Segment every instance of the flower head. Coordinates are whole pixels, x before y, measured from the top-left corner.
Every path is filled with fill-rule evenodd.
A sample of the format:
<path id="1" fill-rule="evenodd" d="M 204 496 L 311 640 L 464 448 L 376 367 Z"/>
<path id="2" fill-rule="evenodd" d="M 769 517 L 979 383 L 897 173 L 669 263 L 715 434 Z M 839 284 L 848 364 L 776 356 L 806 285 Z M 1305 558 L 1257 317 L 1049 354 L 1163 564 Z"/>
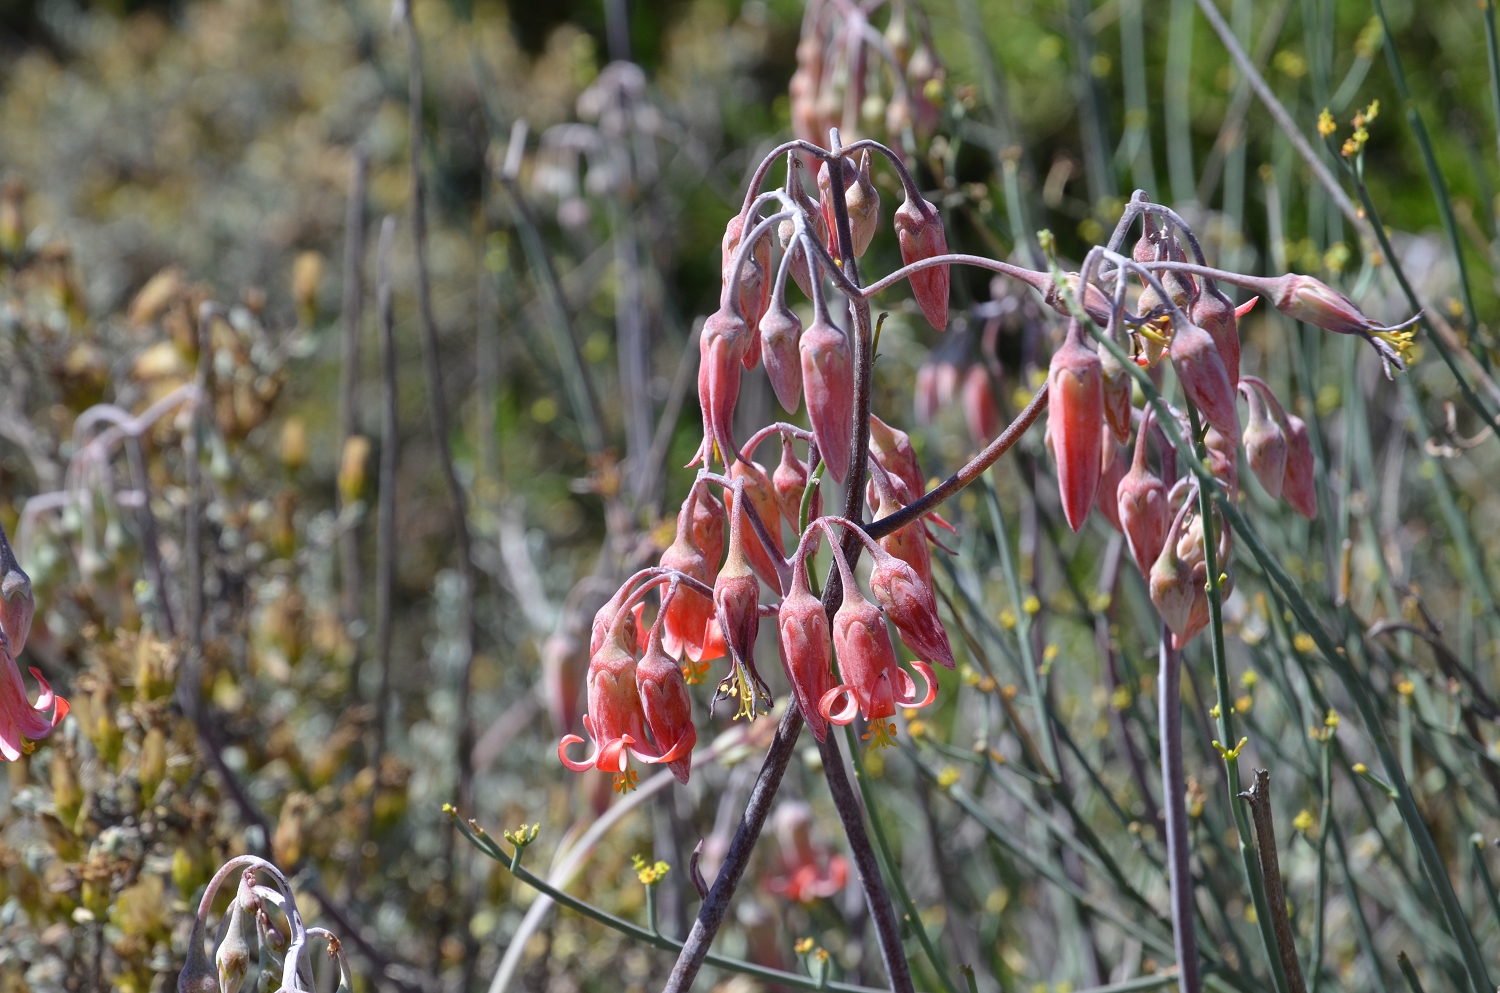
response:
<path id="1" fill-rule="evenodd" d="M 1300 418 L 1288 413 L 1286 419 L 1287 454 L 1282 489 L 1282 495 L 1297 513 L 1311 520 L 1317 516 L 1317 503 L 1315 477 L 1316 465 L 1306 425 Z"/>

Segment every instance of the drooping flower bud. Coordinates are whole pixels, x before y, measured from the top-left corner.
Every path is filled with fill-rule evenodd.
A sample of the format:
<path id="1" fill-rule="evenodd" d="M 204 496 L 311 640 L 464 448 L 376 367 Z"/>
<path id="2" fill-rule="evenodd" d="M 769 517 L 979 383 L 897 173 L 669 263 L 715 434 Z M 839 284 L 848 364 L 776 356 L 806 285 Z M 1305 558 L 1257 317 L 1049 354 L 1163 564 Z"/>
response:
<path id="1" fill-rule="evenodd" d="M 856 177 L 846 190 L 846 198 L 856 258 L 862 257 L 867 250 L 879 226 L 880 197 L 872 181 L 872 153 L 867 149 L 862 152 Z"/>
<path id="2" fill-rule="evenodd" d="M 1241 345 L 1234 306 L 1212 283 L 1206 281 L 1203 290 L 1193 302 L 1188 312 L 1191 322 L 1205 330 L 1213 340 L 1227 373 L 1231 386 L 1237 390 L 1240 378 L 1240 365 Z"/>
<path id="3" fill-rule="evenodd" d="M 915 378 L 913 396 L 913 409 L 915 420 L 919 426 L 927 426 L 940 409 L 937 389 L 939 366 L 930 358 L 919 366 Z"/>
<path id="4" fill-rule="evenodd" d="M 1174 328 L 1169 350 L 1174 368 L 1186 394 L 1210 425 L 1219 430 L 1231 444 L 1237 446 L 1240 440 L 1240 428 L 1234 392 L 1222 359 L 1212 337 L 1197 325 L 1190 323 Z"/>
<path id="5" fill-rule="evenodd" d="M 1075 532 L 1081 528 L 1094 502 L 1099 483 L 1101 456 L 1101 427 L 1104 423 L 1104 403 L 1101 365 L 1098 355 L 1083 343 L 1081 326 L 1075 321 L 1070 323 L 1065 343 L 1053 356 L 1049 371 L 1049 427 L 1056 460 L 1059 487 L 1066 521 Z"/>
<path id="6" fill-rule="evenodd" d="M 754 337 L 744 319 L 736 315 L 721 300 L 721 307 L 705 321 L 700 333 L 700 364 L 698 376 L 699 397 L 705 428 L 705 450 L 702 454 L 706 465 L 710 461 L 707 451 L 710 441 L 716 444 L 720 459 L 727 463 L 733 461 L 738 450 L 733 438 L 732 423 L 739 392 L 742 363 L 750 338 Z"/>
<path id="7" fill-rule="evenodd" d="M 559 630 L 547 638 L 541 649 L 541 685 L 543 697 L 556 734 L 560 736 L 573 730 L 579 720 L 578 705 L 581 698 L 588 664 L 588 655 L 580 638 L 565 630 Z"/>
<path id="8" fill-rule="evenodd" d="M 1283 481 L 1282 495 L 1297 513 L 1311 520 L 1317 516 L 1317 501 L 1315 479 L 1316 465 L 1306 425 L 1299 417 L 1288 413 L 1286 418 L 1287 456 Z"/>
<path id="9" fill-rule="evenodd" d="M 690 588 L 679 587 L 676 593 L 663 607 L 662 625 L 665 651 L 679 660 L 685 655 L 695 663 L 702 658 L 706 627 L 714 611 L 712 603 L 700 593 Z M 715 582 L 715 570 L 695 540 L 693 527 L 694 505 L 706 492 L 706 486 L 689 494 L 679 514 L 677 532 L 673 544 L 663 552 L 660 563 L 663 568 L 676 570 L 711 587 Z"/>
<path id="10" fill-rule="evenodd" d="M 800 319 L 779 299 L 773 299 L 759 323 L 761 350 L 770 382 L 779 402 L 790 413 L 796 413 L 801 403 L 802 379 L 798 342 L 802 329 Z"/>
<path id="11" fill-rule="evenodd" d="M 1104 416 L 1117 444 L 1124 445 L 1129 442 L 1132 432 L 1132 380 L 1127 370 L 1108 349 L 1100 348 L 1097 353 L 1100 361 L 1104 399 Z"/>
<path id="12" fill-rule="evenodd" d="M 1111 428 L 1106 424 L 1102 429 L 1101 447 L 1109 456 L 1101 473 L 1095 505 L 1108 524 L 1117 531 L 1123 531 L 1119 508 L 1120 486 L 1128 471 L 1127 453 L 1124 447 L 1116 442 Z"/>
<path id="13" fill-rule="evenodd" d="M 636 681 L 634 656 L 619 642 L 619 631 L 613 628 L 591 660 L 587 679 L 588 711 L 584 717 L 585 728 L 595 744 L 595 752 L 581 761 L 570 759 L 565 751 L 571 744 L 580 743 L 585 739 L 570 733 L 559 741 L 558 756 L 563 765 L 572 771 L 579 772 L 594 768 L 616 774 L 616 789 L 628 789 L 629 781 L 626 772 L 629 752 L 633 746 L 646 743 L 645 720 Z"/>
<path id="14" fill-rule="evenodd" d="M 781 661 L 803 717 L 818 741 L 826 740 L 827 721 L 819 710 L 820 701 L 836 684 L 832 669 L 833 649 L 827 617 L 820 599 L 811 594 L 807 575 L 806 556 L 800 553 L 794 563 L 791 589 L 778 608 L 777 620 Z"/>
<path id="15" fill-rule="evenodd" d="M 239 993 L 246 977 L 250 962 L 250 949 L 247 937 L 248 928 L 253 927 L 241 905 L 237 898 L 231 905 L 230 918 L 224 938 L 216 951 L 215 958 L 221 993 Z"/>
<path id="16" fill-rule="evenodd" d="M 895 654 L 884 619 L 876 606 L 865 599 L 854 583 L 851 575 L 844 583 L 842 603 L 834 618 L 833 638 L 842 684 L 826 692 L 819 704 L 820 713 L 835 724 L 844 725 L 853 720 L 856 712 L 868 721 L 882 720 L 894 716 L 896 690 L 892 678 L 898 668 Z M 835 713 L 832 708 L 841 694 L 848 694 L 849 700 L 845 707 Z"/>
<path id="17" fill-rule="evenodd" d="M 1245 430 L 1243 439 L 1247 458 L 1252 471 L 1268 495 L 1274 500 L 1281 496 L 1288 455 L 1287 437 L 1274 416 L 1269 416 L 1258 390 L 1249 377 L 1240 384 L 1240 390 L 1247 398 L 1249 409 L 1249 423 Z"/>
<path id="18" fill-rule="evenodd" d="M 826 247 L 829 241 L 828 230 L 821 207 L 807 195 L 802 183 L 800 161 L 793 155 L 793 167 L 788 182 L 788 192 L 791 199 L 802 210 L 804 222 L 812 235 Z M 783 251 L 791 254 L 790 267 L 791 275 L 801 290 L 810 300 L 813 296 L 812 277 L 806 250 L 800 241 L 793 243 L 796 226 L 793 220 L 787 219 L 778 226 L 778 235 Z"/>
<path id="19" fill-rule="evenodd" d="M 770 267 L 770 239 L 767 234 L 758 240 L 740 268 L 740 281 L 737 289 L 740 312 L 748 328 L 757 328 L 769 302 L 772 286 Z M 726 293 L 734 276 L 735 262 L 744 232 L 746 217 L 738 214 L 728 222 L 721 244 L 721 277 Z M 752 369 L 759 362 L 760 340 L 752 335 L 746 343 L 746 351 L 741 360 L 745 368 Z"/>
<path id="20" fill-rule="evenodd" d="M 1384 330 L 1364 315 L 1348 297 L 1312 276 L 1288 273 L 1275 280 L 1271 299 L 1278 310 L 1290 317 L 1336 333 L 1359 334 L 1374 330 Z"/>
<path id="21" fill-rule="evenodd" d="M 696 730 L 692 720 L 692 704 L 685 678 L 677 663 L 663 648 L 662 629 L 659 624 L 651 632 L 645 653 L 636 666 L 637 686 L 646 720 L 659 755 L 654 761 L 666 763 L 680 783 L 688 783 L 691 766 L 691 752 L 696 742 Z M 669 590 L 663 610 L 668 608 L 672 599 L 689 591 L 677 587 L 675 594 Z"/>
<path id="22" fill-rule="evenodd" d="M 1178 541 L 1183 521 L 1190 508 L 1186 503 L 1178 513 L 1167 535 L 1161 551 L 1149 574 L 1150 596 L 1160 615 L 1171 631 L 1178 634 L 1186 631 L 1192 612 L 1195 589 L 1192 567 L 1178 556 Z"/>
<path id="23" fill-rule="evenodd" d="M 740 703 L 740 713 L 753 718 L 756 712 L 762 683 L 755 671 L 753 650 L 759 623 L 759 581 L 746 555 L 745 533 L 749 528 L 741 501 L 738 497 L 732 499 L 729 544 L 725 562 L 719 573 L 714 586 L 715 612 L 735 669 L 720 687 L 720 694 L 728 692 L 731 685 Z M 737 481 L 736 488 L 743 489 L 743 483 Z"/>
<path id="24" fill-rule="evenodd" d="M 780 519 L 781 513 L 774 489 L 761 464 L 740 458 L 730 468 L 730 477 L 743 483 L 743 491 L 767 532 L 771 543 L 769 547 L 764 544 L 760 535 L 747 518 L 744 522 L 742 538 L 745 554 L 756 574 L 774 591 L 781 593 L 779 573 L 775 563 L 784 558 Z M 725 495 L 732 521 L 737 508 L 734 504 L 734 490 L 728 490 Z"/>
<path id="25" fill-rule="evenodd" d="M 1206 464 L 1211 474 L 1223 483 L 1229 493 L 1233 494 L 1237 492 L 1238 484 L 1238 447 L 1229 442 L 1217 428 L 1210 427 L 1205 433 L 1204 444 L 1207 453 Z"/>
<path id="26" fill-rule="evenodd" d="M 908 499 L 920 498 L 926 490 L 917 456 L 907 433 L 891 426 L 872 413 L 869 422 L 869 439 L 870 453 L 881 466 L 905 485 Z"/>
<path id="27" fill-rule="evenodd" d="M 879 546 L 890 554 L 910 565 L 930 590 L 932 582 L 931 553 L 927 543 L 925 527 L 919 519 L 877 540 Z M 870 464 L 871 483 L 875 486 L 877 501 L 873 519 L 877 521 L 896 513 L 905 506 L 897 500 L 895 487 L 902 485 L 899 480 L 888 475 L 878 461 Z"/>
<path id="28" fill-rule="evenodd" d="M 724 556 L 728 518 L 724 504 L 711 492 L 707 482 L 695 484 L 691 523 L 693 543 L 701 549 L 708 564 L 710 578 L 706 581 L 711 585 Z"/>
<path id="29" fill-rule="evenodd" d="M 974 445 L 985 446 L 999 429 L 1000 416 L 989 375 L 983 365 L 976 364 L 970 367 L 963 380 L 961 391 L 961 403 L 966 423 Z"/>
<path id="30" fill-rule="evenodd" d="M 782 517 L 794 532 L 800 530 L 800 515 L 802 498 L 805 494 L 809 476 L 807 466 L 796 456 L 791 438 L 786 435 L 781 435 L 781 459 L 771 477 L 771 482 L 778 508 Z M 817 515 L 810 513 L 808 520 L 816 519 Z"/>
<path id="31" fill-rule="evenodd" d="M 1131 468 L 1119 483 L 1117 500 L 1118 516 L 1128 546 L 1142 576 L 1148 578 L 1166 540 L 1169 513 L 1166 487 L 1161 479 L 1147 467 L 1146 452 L 1152 410 L 1148 407 L 1143 416 Z"/>
<path id="32" fill-rule="evenodd" d="M 906 199 L 895 212 L 894 223 L 904 266 L 948 253 L 941 215 L 933 204 L 908 192 Z M 909 280 L 913 295 L 927 320 L 936 330 L 943 331 L 947 327 L 950 283 L 950 270 L 946 264 L 925 269 L 910 275 Z"/>
<path id="33" fill-rule="evenodd" d="M 877 602 L 896 626 L 901 638 L 918 658 L 929 663 L 939 663 L 949 669 L 955 668 L 951 645 L 937 613 L 937 603 L 929 581 L 924 580 L 911 565 L 882 549 L 877 553 L 872 549 L 874 564 L 870 579 L 871 590 Z"/>
<path id="34" fill-rule="evenodd" d="M 852 355 L 845 333 L 820 314 L 801 336 L 800 345 L 804 393 L 806 397 L 809 418 L 821 455 L 834 479 L 842 484 L 851 465 L 851 437 L 853 425 L 854 391 Z"/>

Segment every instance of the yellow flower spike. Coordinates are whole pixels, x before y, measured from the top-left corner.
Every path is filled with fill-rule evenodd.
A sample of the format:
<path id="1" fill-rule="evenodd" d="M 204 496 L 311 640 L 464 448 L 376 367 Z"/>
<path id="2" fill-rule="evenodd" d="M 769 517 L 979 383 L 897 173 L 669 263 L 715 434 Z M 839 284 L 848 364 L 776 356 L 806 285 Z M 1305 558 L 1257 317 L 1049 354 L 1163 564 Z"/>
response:
<path id="1" fill-rule="evenodd" d="M 1319 115 L 1317 126 L 1318 131 L 1321 136 L 1325 138 L 1332 136 L 1337 131 L 1337 126 L 1328 108 L 1324 108 Z"/>
<path id="2" fill-rule="evenodd" d="M 937 782 L 941 788 L 947 789 L 959 781 L 960 777 L 960 773 L 958 769 L 951 765 L 947 765 L 938 773 Z"/>
<path id="3" fill-rule="evenodd" d="M 1334 710 L 1330 709 L 1327 714 L 1324 721 L 1325 726 L 1331 729 L 1337 729 L 1341 721 L 1340 715 Z"/>
<path id="4" fill-rule="evenodd" d="M 1026 598 L 1022 605 L 1023 610 L 1029 615 L 1035 615 L 1041 610 L 1041 604 L 1039 600 L 1034 594 Z"/>
<path id="5" fill-rule="evenodd" d="M 1059 647 L 1055 644 L 1048 644 L 1044 650 L 1043 657 L 1044 663 L 1050 663 L 1056 659 L 1060 652 Z"/>
<path id="6" fill-rule="evenodd" d="M 666 862 L 658 860 L 654 863 L 647 863 L 643 856 L 638 854 L 632 857 L 632 865 L 636 872 L 641 883 L 647 886 L 655 886 L 666 874 L 671 868 Z"/>

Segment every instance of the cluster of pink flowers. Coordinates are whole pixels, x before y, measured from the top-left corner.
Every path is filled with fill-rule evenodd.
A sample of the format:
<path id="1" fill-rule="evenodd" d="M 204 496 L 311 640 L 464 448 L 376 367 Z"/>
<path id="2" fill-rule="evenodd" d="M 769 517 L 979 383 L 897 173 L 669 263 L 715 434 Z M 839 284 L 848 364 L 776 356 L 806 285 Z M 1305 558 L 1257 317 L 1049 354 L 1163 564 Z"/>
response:
<path id="1" fill-rule="evenodd" d="M 7 761 L 15 761 L 32 750 L 32 743 L 47 736 L 69 712 L 69 702 L 54 693 L 37 668 L 28 669 L 41 687 L 36 704 L 30 703 L 16 660 L 24 648 L 29 634 L 34 612 L 34 601 L 29 578 L 16 561 L 6 536 L 0 530 L 0 756 Z"/>

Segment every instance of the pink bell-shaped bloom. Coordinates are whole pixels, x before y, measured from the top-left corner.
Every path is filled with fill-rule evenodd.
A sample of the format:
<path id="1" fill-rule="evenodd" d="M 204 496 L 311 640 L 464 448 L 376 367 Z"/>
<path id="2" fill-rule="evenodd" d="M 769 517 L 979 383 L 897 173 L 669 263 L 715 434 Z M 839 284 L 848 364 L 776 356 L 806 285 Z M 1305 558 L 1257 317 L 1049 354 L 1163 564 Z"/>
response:
<path id="1" fill-rule="evenodd" d="M 896 487 L 897 495 L 903 506 L 923 496 L 926 488 L 918 459 L 907 433 L 889 425 L 872 413 L 870 417 L 870 455 L 900 485 Z M 924 516 L 926 520 L 951 532 L 956 529 L 941 515 L 935 511 Z M 879 504 L 872 480 L 867 491 L 867 499 L 872 504 Z"/>
<path id="2" fill-rule="evenodd" d="M 788 192 L 792 200 L 802 210 L 804 222 L 810 234 L 826 247 L 829 241 L 828 230 L 821 207 L 807 195 L 802 183 L 800 161 L 794 155 L 791 160 L 793 164 L 788 180 Z M 790 273 L 802 291 L 810 300 L 813 296 L 812 277 L 806 250 L 800 240 L 794 241 L 796 226 L 789 218 L 778 225 L 778 234 L 783 251 L 790 253 Z"/>
<path id="3" fill-rule="evenodd" d="M 581 761 L 571 759 L 566 752 L 570 745 L 585 741 L 581 736 L 566 734 L 558 743 L 558 756 L 563 765 L 571 771 L 580 772 L 595 768 L 615 774 L 615 789 L 623 792 L 633 785 L 632 775 L 627 774 L 628 756 L 634 745 L 646 746 L 645 720 L 636 680 L 634 656 L 618 641 L 618 625 L 591 659 L 587 679 L 588 710 L 583 719 L 585 729 L 596 745 L 594 753 Z"/>
<path id="4" fill-rule="evenodd" d="M 663 640 L 666 653 L 679 660 L 685 655 L 695 663 L 702 658 L 704 637 L 707 625 L 714 612 L 713 604 L 697 590 L 681 587 L 662 609 Z M 674 570 L 710 586 L 715 583 L 715 576 L 702 550 L 694 541 L 691 523 L 695 494 L 690 494 L 679 514 L 678 529 L 673 544 L 663 552 L 660 562 L 661 568 Z"/>
<path id="5" fill-rule="evenodd" d="M 1103 427 L 1102 448 L 1113 457 L 1107 458 L 1107 464 L 1101 473 L 1095 504 L 1101 515 L 1114 530 L 1123 531 L 1119 510 L 1119 499 L 1120 485 L 1129 470 L 1126 449 L 1116 442 L 1111 428 L 1107 424 Z"/>
<path id="6" fill-rule="evenodd" d="M 813 820 L 810 807 L 802 801 L 787 801 L 780 804 L 774 816 L 774 824 L 780 851 L 781 871 L 768 880 L 767 887 L 772 893 L 792 901 L 805 904 L 836 895 L 844 889 L 848 880 L 848 862 L 842 855 L 829 852 L 826 846 L 815 843 L 812 836 Z"/>
<path id="7" fill-rule="evenodd" d="M 655 744 L 661 755 L 658 761 L 667 764 L 679 782 L 688 783 L 691 766 L 691 752 L 696 742 L 696 730 L 692 720 L 692 703 L 685 678 L 677 663 L 663 648 L 662 625 L 656 625 L 650 634 L 645 653 L 636 666 L 637 685 L 647 723 Z M 670 589 L 665 599 L 669 602 L 687 591 L 678 586 L 674 594 Z"/>
<path id="8" fill-rule="evenodd" d="M 863 257 L 879 225 L 879 196 L 871 180 L 871 154 L 867 149 L 862 154 L 857 170 L 847 159 L 838 159 L 845 186 L 845 199 L 856 258 Z M 824 161 L 818 173 L 818 185 L 824 221 L 830 234 L 829 249 L 836 261 L 839 257 L 836 216 L 832 196 L 832 180 L 828 162 Z"/>
<path id="9" fill-rule="evenodd" d="M 1287 456 L 1283 481 L 1282 495 L 1297 513 L 1311 520 L 1317 517 L 1317 501 L 1315 479 L 1316 465 L 1306 425 L 1300 418 L 1288 413 L 1286 418 Z"/>
<path id="10" fill-rule="evenodd" d="M 809 474 L 807 465 L 797 458 L 790 437 L 782 434 L 781 441 L 782 449 L 781 458 L 771 477 L 771 484 L 781 516 L 794 531 L 799 530 L 799 519 L 802 501 L 808 484 Z M 810 508 L 808 519 L 812 520 L 821 515 Z M 817 501 L 816 492 L 812 500 Z"/>
<path id="11" fill-rule="evenodd" d="M 919 196 L 915 197 L 908 190 L 906 198 L 894 214 L 894 224 L 904 265 L 947 254 L 946 238 L 940 213 L 934 205 Z M 948 319 L 950 280 L 949 265 L 940 265 L 914 272 L 908 278 L 915 299 L 927 320 L 938 331 L 946 330 Z"/>
<path id="12" fill-rule="evenodd" d="M 809 418 L 822 457 L 835 481 L 842 483 L 850 469 L 854 403 L 854 376 L 851 350 L 845 334 L 827 319 L 826 312 L 817 316 L 812 325 L 803 331 L 800 341 L 802 373 Z"/>
<path id="13" fill-rule="evenodd" d="M 966 424 L 974 445 L 985 446 L 998 431 L 1000 424 L 1000 415 L 988 372 L 982 365 L 972 365 L 963 378 L 960 397 Z"/>
<path id="14" fill-rule="evenodd" d="M 1247 460 L 1258 481 L 1272 499 L 1278 499 L 1282 492 L 1288 453 L 1287 437 L 1276 417 L 1267 412 L 1267 403 L 1262 400 L 1258 380 L 1247 376 L 1241 383 L 1240 391 L 1247 398 L 1249 409 L 1249 421 L 1243 437 Z"/>
<path id="15" fill-rule="evenodd" d="M 1402 324 L 1389 327 L 1381 327 L 1365 316 L 1349 298 L 1312 276 L 1288 273 L 1272 281 L 1269 295 L 1277 309 L 1296 320 L 1303 321 L 1333 332 L 1359 335 L 1368 338 L 1395 331 L 1415 321 L 1417 316 Z M 1387 354 L 1388 349 L 1381 349 L 1383 357 Z"/>
<path id="16" fill-rule="evenodd" d="M 770 273 L 771 238 L 767 235 L 759 239 L 740 267 L 739 273 L 738 302 L 741 316 L 749 328 L 757 328 L 770 300 L 772 285 Z M 744 232 L 745 216 L 739 215 L 728 221 L 721 245 L 721 275 L 723 286 L 727 288 L 734 277 L 735 262 Z M 752 335 L 746 344 L 746 351 L 742 358 L 743 367 L 753 369 L 760 359 L 760 339 Z"/>
<path id="17" fill-rule="evenodd" d="M 928 546 L 925 528 L 920 521 L 914 521 L 877 540 L 879 547 L 909 565 L 930 590 L 932 584 L 931 550 Z M 871 480 L 875 487 L 878 499 L 873 517 L 877 521 L 896 513 L 905 506 L 896 498 L 896 487 L 903 487 L 899 480 L 889 475 L 876 461 L 871 466 Z"/>
<path id="18" fill-rule="evenodd" d="M 1190 508 L 1190 501 L 1178 512 L 1167 535 L 1161 552 L 1149 573 L 1149 588 L 1151 600 L 1169 629 L 1175 634 L 1182 634 L 1187 631 L 1193 610 L 1196 588 L 1201 588 L 1202 580 L 1195 582 L 1192 567 L 1178 555 L 1178 539 L 1184 519 Z"/>
<path id="19" fill-rule="evenodd" d="M 794 563 L 791 589 L 780 605 L 777 618 L 780 658 L 800 711 L 817 740 L 824 741 L 827 733 L 826 721 L 819 709 L 820 700 L 837 684 L 832 671 L 833 650 L 828 620 L 820 599 L 811 594 L 807 574 L 806 555 L 799 552 Z"/>
<path id="20" fill-rule="evenodd" d="M 741 501 L 750 499 L 741 492 L 732 500 L 729 545 L 725 562 L 718 575 L 714 587 L 715 614 L 731 657 L 732 671 L 719 685 L 715 699 L 734 693 L 741 707 L 737 713 L 754 719 L 762 701 L 769 702 L 769 692 L 755 670 L 753 651 L 759 624 L 759 581 L 745 551 L 745 531 L 748 527 Z M 743 490 L 743 482 L 736 481 L 736 490 Z"/>
<path id="21" fill-rule="evenodd" d="M 1056 459 L 1058 480 L 1065 518 L 1074 532 L 1080 529 L 1094 503 L 1099 483 L 1101 458 L 1101 426 L 1105 423 L 1101 364 L 1098 356 L 1083 343 L 1081 326 L 1075 321 L 1070 324 L 1065 343 L 1053 356 L 1049 372 L 1049 429 Z"/>
<path id="22" fill-rule="evenodd" d="M 720 457 L 726 464 L 735 459 L 738 448 L 733 439 L 732 422 L 740 388 L 742 365 L 750 339 L 754 337 L 745 321 L 722 302 L 721 307 L 705 321 L 699 337 L 700 361 L 698 376 L 699 398 L 703 416 L 705 434 L 704 449 L 699 453 L 705 465 L 709 463 L 710 442 L 716 443 Z"/>
<path id="23" fill-rule="evenodd" d="M 1128 443 L 1132 433 L 1132 381 L 1128 371 L 1108 349 L 1100 348 L 1098 352 L 1102 377 L 1104 401 L 1104 417 L 1117 443 L 1123 445 Z"/>
<path id="24" fill-rule="evenodd" d="M 1208 424 L 1219 430 L 1231 444 L 1237 446 L 1240 440 L 1240 429 L 1234 391 L 1229 376 L 1214 340 L 1206 331 L 1193 323 L 1174 328 L 1169 350 L 1174 369 L 1186 395 L 1202 414 Z"/>
<path id="25" fill-rule="evenodd" d="M 1149 577 L 1165 542 L 1169 519 L 1168 494 L 1163 481 L 1149 469 L 1146 458 L 1147 440 L 1153 411 L 1148 407 L 1143 416 L 1131 467 L 1119 483 L 1117 503 L 1119 521 L 1132 555 L 1143 577 Z"/>
<path id="26" fill-rule="evenodd" d="M 1206 331 L 1213 340 L 1225 368 L 1231 387 L 1237 389 L 1240 378 L 1240 360 L 1241 346 L 1237 325 L 1236 311 L 1232 303 L 1210 282 L 1205 282 L 1203 290 L 1189 308 L 1188 315 L 1192 323 Z"/>
<path id="27" fill-rule="evenodd" d="M 772 388 L 783 408 L 793 414 L 800 407 L 802 387 L 802 374 L 798 344 L 802 329 L 800 319 L 785 305 L 785 301 L 774 297 L 759 323 L 760 347 Z"/>
<path id="28" fill-rule="evenodd" d="M 54 693 L 38 669 L 31 666 L 29 671 L 39 684 L 40 692 L 35 705 L 30 702 L 8 638 L 0 631 L 0 756 L 7 761 L 15 761 L 31 750 L 31 743 L 46 737 L 69 712 L 69 702 Z"/>
<path id="29" fill-rule="evenodd" d="M 713 495 L 705 481 L 695 485 L 691 527 L 693 543 L 702 550 L 709 567 L 709 578 L 706 582 L 711 586 L 725 552 L 728 515 L 723 503 Z"/>
<path id="30" fill-rule="evenodd" d="M 870 579 L 871 591 L 876 601 L 896 627 L 902 639 L 919 659 L 953 669 L 955 664 L 949 640 L 938 616 L 936 600 L 932 588 L 910 564 L 878 547 L 870 549 L 875 560 Z"/>
<path id="31" fill-rule="evenodd" d="M 765 528 L 771 542 L 769 548 L 747 518 L 744 522 L 742 540 L 745 553 L 755 573 L 774 591 L 781 593 L 780 575 L 776 563 L 784 559 L 780 508 L 773 485 L 760 464 L 742 458 L 731 465 L 730 478 L 743 483 L 742 488 L 746 498 Z M 734 490 L 727 490 L 725 495 L 729 513 L 735 514 Z"/>

